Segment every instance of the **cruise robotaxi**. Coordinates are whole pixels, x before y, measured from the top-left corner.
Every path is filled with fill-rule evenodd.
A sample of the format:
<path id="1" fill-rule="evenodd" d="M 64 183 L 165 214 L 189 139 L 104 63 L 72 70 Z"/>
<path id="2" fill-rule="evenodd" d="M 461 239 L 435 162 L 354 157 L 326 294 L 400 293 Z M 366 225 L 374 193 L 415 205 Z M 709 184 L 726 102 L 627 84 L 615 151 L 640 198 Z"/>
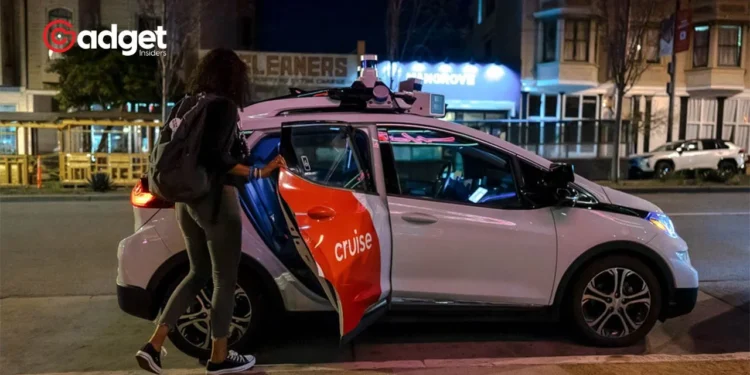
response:
<path id="1" fill-rule="evenodd" d="M 421 92 L 420 80 L 403 81 L 398 92 L 390 92 L 366 61 L 358 81 L 350 88 L 300 92 L 250 105 L 241 112 L 241 129 L 247 136 L 250 165 L 262 166 L 281 152 L 289 164 L 274 177 L 250 181 L 240 191 L 243 230 L 242 259 L 229 342 L 235 349 L 259 340 L 287 312 L 333 311 L 338 314 L 340 337 L 346 342 L 377 320 L 392 318 L 493 320 L 498 319 L 563 320 L 594 346 L 628 346 L 644 338 L 656 322 L 685 314 L 695 308 L 699 275 L 691 265 L 688 248 L 665 213 L 649 201 L 599 185 L 574 174 L 572 166 L 554 163 L 491 135 L 438 119 L 445 114 L 444 96 Z M 131 197 L 135 215 L 135 232 L 119 243 L 117 285 L 119 305 L 124 312 L 153 321 L 188 269 L 188 259 L 171 204 L 150 194 L 145 180 L 133 189 Z M 209 313 L 212 289 L 209 284 L 184 314 L 169 339 L 182 351 L 198 358 L 208 356 L 210 348 Z"/>

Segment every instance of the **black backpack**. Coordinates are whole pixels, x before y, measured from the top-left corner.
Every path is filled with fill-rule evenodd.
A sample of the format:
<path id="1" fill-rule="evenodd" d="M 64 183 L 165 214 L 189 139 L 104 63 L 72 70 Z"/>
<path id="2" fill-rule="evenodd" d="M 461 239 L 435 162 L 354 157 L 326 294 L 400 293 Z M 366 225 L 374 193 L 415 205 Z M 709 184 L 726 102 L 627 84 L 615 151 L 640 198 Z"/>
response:
<path id="1" fill-rule="evenodd" d="M 167 121 L 161 129 L 157 143 L 151 152 L 149 159 L 148 180 L 150 192 L 165 200 L 172 202 L 190 202 L 202 197 L 209 193 L 211 186 L 211 177 L 204 167 L 199 165 L 198 160 L 201 145 L 201 141 L 205 127 L 205 113 L 208 103 L 218 97 L 208 94 L 200 94 L 193 96 L 187 96 L 180 101 L 171 112 Z"/>

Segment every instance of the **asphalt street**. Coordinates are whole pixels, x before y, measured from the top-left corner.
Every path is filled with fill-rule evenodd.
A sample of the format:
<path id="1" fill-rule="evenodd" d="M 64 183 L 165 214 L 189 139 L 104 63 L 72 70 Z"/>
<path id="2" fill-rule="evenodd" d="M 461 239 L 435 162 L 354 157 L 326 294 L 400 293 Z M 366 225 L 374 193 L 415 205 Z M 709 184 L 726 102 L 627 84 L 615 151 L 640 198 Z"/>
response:
<path id="1" fill-rule="evenodd" d="M 570 340 L 564 326 L 549 324 L 403 324 L 389 323 L 377 325 L 364 333 L 351 346 L 339 347 L 335 336 L 336 322 L 329 316 L 307 315 L 284 321 L 258 354 L 261 363 L 311 363 L 349 361 L 411 360 L 429 358 L 448 359 L 577 355 L 715 353 L 750 351 L 750 200 L 750 193 L 705 193 L 701 194 L 654 194 L 641 196 L 658 205 L 672 217 L 678 232 L 690 246 L 690 256 L 701 277 L 701 292 L 695 312 L 658 325 L 646 341 L 630 348 L 614 349 L 591 348 Z M 97 202 L 0 202 L 0 366 L 3 374 L 85 371 L 120 371 L 133 369 L 132 354 L 149 335 L 151 324 L 120 312 L 115 298 L 116 247 L 119 240 L 133 231 L 132 209 L 126 201 Z M 194 368 L 198 363 L 173 349 L 165 362 L 172 368 Z M 30 349 L 43 354 L 44 360 L 23 354 Z"/>

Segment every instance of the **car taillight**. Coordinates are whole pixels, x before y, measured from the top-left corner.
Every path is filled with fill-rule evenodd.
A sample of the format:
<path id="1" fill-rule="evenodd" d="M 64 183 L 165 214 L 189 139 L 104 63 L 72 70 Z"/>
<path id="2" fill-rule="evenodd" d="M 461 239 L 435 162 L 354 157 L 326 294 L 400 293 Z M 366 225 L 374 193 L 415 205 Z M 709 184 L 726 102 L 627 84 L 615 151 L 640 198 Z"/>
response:
<path id="1" fill-rule="evenodd" d="M 134 207 L 145 208 L 172 208 L 175 204 L 163 200 L 154 195 L 149 192 L 147 179 L 141 178 L 131 191 L 131 203 Z"/>

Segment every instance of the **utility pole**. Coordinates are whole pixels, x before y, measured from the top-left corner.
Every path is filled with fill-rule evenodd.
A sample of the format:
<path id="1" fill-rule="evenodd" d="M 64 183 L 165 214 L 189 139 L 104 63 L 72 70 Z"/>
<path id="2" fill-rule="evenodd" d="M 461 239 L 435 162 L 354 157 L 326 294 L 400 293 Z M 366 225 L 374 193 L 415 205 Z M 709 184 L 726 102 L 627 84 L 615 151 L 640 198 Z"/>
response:
<path id="1" fill-rule="evenodd" d="M 670 76 L 670 82 L 668 86 L 669 101 L 667 125 L 667 142 L 671 142 L 673 133 L 674 113 L 675 87 L 676 83 L 676 44 L 677 22 L 677 14 L 680 8 L 680 0 L 675 0 L 675 11 L 673 16 L 672 43 L 671 61 L 669 64 L 668 68 Z"/>

